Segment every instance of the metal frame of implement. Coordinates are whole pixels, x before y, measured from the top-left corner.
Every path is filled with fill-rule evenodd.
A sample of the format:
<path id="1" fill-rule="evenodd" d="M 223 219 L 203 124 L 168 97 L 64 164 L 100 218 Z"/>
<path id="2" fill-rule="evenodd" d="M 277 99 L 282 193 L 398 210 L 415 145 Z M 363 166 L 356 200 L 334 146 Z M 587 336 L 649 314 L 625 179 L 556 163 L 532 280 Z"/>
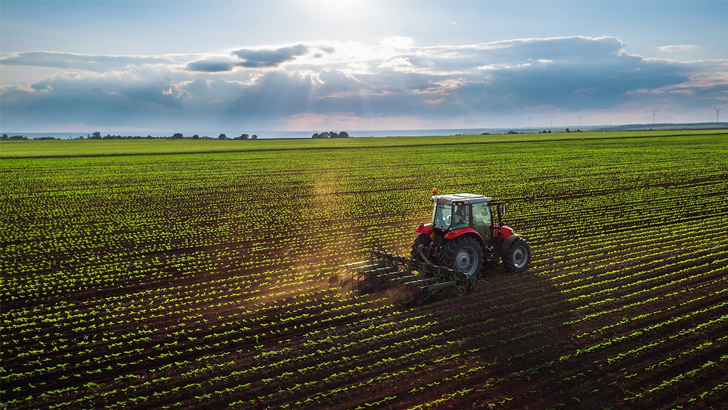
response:
<path id="1" fill-rule="evenodd" d="M 370 260 L 351 263 L 345 266 L 352 270 L 353 279 L 360 291 L 371 292 L 394 287 L 405 287 L 414 292 L 413 299 L 417 299 L 421 303 L 425 302 L 438 292 L 453 289 L 461 296 L 472 289 L 476 278 L 468 276 L 463 272 L 430 263 L 422 254 L 424 261 L 409 258 L 379 250 L 372 250 Z"/>

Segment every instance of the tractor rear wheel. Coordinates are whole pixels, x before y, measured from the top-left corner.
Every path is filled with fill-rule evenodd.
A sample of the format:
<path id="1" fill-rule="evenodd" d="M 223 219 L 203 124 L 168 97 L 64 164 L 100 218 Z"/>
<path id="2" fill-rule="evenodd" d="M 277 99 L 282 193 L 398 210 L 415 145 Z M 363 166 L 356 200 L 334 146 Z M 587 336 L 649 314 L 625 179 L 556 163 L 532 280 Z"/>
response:
<path id="1" fill-rule="evenodd" d="M 531 259 L 531 247 L 523 238 L 517 238 L 511 243 L 502 259 L 503 264 L 506 270 L 511 273 L 518 273 L 526 270 Z"/>
<path id="2" fill-rule="evenodd" d="M 441 260 L 442 264 L 452 269 L 465 272 L 468 277 L 478 276 L 484 264 L 484 259 L 482 246 L 474 236 L 465 235 L 454 239 L 447 244 L 444 254 Z"/>
<path id="3" fill-rule="evenodd" d="M 422 256 L 418 250 L 419 246 L 422 245 L 426 248 L 430 245 L 430 238 L 428 235 L 420 233 L 417 237 L 412 245 L 411 256 L 412 259 L 418 261 L 425 262 Z M 427 248 L 422 251 L 427 255 Z"/>

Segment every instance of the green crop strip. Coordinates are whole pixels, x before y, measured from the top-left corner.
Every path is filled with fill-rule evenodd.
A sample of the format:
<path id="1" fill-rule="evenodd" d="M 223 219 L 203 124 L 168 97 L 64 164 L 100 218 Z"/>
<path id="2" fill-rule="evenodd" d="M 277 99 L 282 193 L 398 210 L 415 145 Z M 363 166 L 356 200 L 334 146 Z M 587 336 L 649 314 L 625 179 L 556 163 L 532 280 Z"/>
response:
<path id="1" fill-rule="evenodd" d="M 306 405 L 322 408 L 499 408 L 595 406 L 661 403 L 668 408 L 691 405 L 716 408 L 725 397 L 726 295 L 728 204 L 728 137 L 724 132 L 701 132 L 350 139 L 344 141 L 1 141 L 0 282 L 3 372 L 0 376 L 0 393 L 7 408 L 296 408 Z M 435 186 L 442 192 L 479 192 L 507 202 L 506 223 L 529 239 L 535 254 L 530 269 L 521 275 L 508 275 L 497 269 L 483 274 L 472 294 L 417 307 L 396 304 L 387 293 L 361 294 L 352 287 L 351 274 L 340 265 L 364 258 L 371 247 L 409 254 L 416 225 L 431 218 L 430 191 Z M 550 391 L 536 403 L 537 391 Z"/>

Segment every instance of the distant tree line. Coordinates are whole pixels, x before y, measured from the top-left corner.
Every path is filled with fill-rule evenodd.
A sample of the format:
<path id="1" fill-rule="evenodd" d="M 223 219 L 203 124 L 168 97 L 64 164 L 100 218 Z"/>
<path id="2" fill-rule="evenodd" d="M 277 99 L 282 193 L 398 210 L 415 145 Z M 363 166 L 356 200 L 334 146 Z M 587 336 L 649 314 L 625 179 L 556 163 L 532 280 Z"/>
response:
<path id="1" fill-rule="evenodd" d="M 195 134 L 190 137 L 186 137 L 181 133 L 175 133 L 170 137 L 163 136 L 161 137 L 154 137 L 150 135 L 145 137 L 139 136 L 132 136 L 110 135 L 102 136 L 100 132 L 95 132 L 92 134 L 87 135 L 87 139 L 150 139 L 154 138 L 165 139 L 191 139 L 195 140 L 200 139 L 213 139 L 212 137 L 206 136 L 202 136 Z M 247 134 L 242 134 L 239 136 L 232 139 L 238 140 L 243 139 L 256 139 L 259 137 L 255 134 L 251 136 Z M 217 139 L 229 139 L 224 133 L 218 135 Z"/>
<path id="2" fill-rule="evenodd" d="M 181 133 L 175 133 L 170 137 L 165 136 L 157 137 L 149 135 L 145 136 L 124 135 L 103 135 L 97 131 L 86 135 L 85 139 L 95 140 L 96 139 L 191 139 L 195 140 L 200 139 L 215 139 L 212 137 L 206 136 L 202 136 L 195 134 L 190 137 L 186 137 Z M 3 134 L 1 138 L 3 140 L 29 140 L 28 136 L 20 135 L 9 136 L 8 134 Z M 256 134 L 251 135 L 244 133 L 231 139 L 237 140 L 258 139 Z M 32 140 L 51 140 L 62 139 L 49 136 L 44 137 L 36 137 Z M 217 139 L 225 140 L 229 138 L 223 133 L 218 136 Z M 76 138 L 69 137 L 69 139 L 84 139 L 83 135 Z"/>
<path id="3" fill-rule="evenodd" d="M 8 136 L 8 134 L 3 134 L 2 136 L 2 140 L 28 140 L 27 136 L 20 135 Z M 53 137 L 49 137 L 47 138 L 51 138 Z"/>
<path id="4" fill-rule="evenodd" d="M 339 138 L 350 138 L 349 134 L 345 131 L 339 132 L 341 133 L 333 132 L 334 131 L 330 132 L 314 133 L 311 138 L 318 139 Z"/>
<path id="5" fill-rule="evenodd" d="M 145 136 L 119 135 L 114 135 L 108 134 L 103 136 L 98 131 L 91 134 L 87 134 L 87 139 L 151 139 L 159 137 L 154 137 L 150 135 Z"/>
<path id="6" fill-rule="evenodd" d="M 3 134 L 1 138 L 0 139 L 5 140 L 29 140 L 28 136 L 20 135 L 8 136 L 8 134 Z M 55 140 L 60 139 L 50 136 L 45 136 L 43 137 L 35 137 L 31 139 L 33 140 Z"/>
<path id="7" fill-rule="evenodd" d="M 155 136 L 149 135 L 145 136 L 133 135 L 113 135 L 109 134 L 103 135 L 97 131 L 91 134 L 87 134 L 85 138 L 90 140 L 101 139 L 191 139 L 195 140 L 202 139 L 214 139 L 213 137 L 205 136 L 201 136 L 197 134 L 187 137 L 181 133 L 174 133 L 171 137 L 163 136 Z M 346 131 L 338 132 L 330 132 L 314 133 L 312 138 L 317 139 L 342 138 L 350 138 L 350 136 Z M 222 140 L 232 139 L 237 140 L 246 140 L 250 139 L 255 140 L 259 138 L 256 134 L 250 135 L 245 133 L 233 138 L 228 138 L 226 134 L 222 133 L 216 138 Z M 28 140 L 28 136 L 18 135 L 10 136 L 7 134 L 2 134 L 2 140 Z M 59 138 L 49 136 L 45 137 L 38 137 L 32 139 L 34 140 L 54 140 Z M 76 139 L 85 139 L 82 135 Z"/>

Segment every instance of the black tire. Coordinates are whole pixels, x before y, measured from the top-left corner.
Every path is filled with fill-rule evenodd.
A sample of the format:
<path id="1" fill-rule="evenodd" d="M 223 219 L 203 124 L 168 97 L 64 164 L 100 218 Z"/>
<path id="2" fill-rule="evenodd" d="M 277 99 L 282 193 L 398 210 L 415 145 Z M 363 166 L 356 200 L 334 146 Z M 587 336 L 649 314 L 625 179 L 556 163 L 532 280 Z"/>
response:
<path id="1" fill-rule="evenodd" d="M 531 247 L 524 238 L 517 238 L 512 242 L 503 256 L 502 261 L 505 269 L 510 273 L 518 273 L 526 270 L 531 260 Z"/>
<path id="2" fill-rule="evenodd" d="M 441 259 L 441 264 L 450 268 L 450 269 L 464 271 L 470 277 L 479 275 L 484 265 L 484 259 L 482 245 L 476 237 L 468 235 L 463 235 L 449 242 L 446 247 L 443 257 Z"/>
<path id="3" fill-rule="evenodd" d="M 428 235 L 420 233 L 417 237 L 412 245 L 411 256 L 412 259 L 417 261 L 424 262 L 422 257 L 418 250 L 419 245 L 423 245 L 425 248 L 424 252 L 427 256 L 427 248 L 430 244 L 430 239 Z"/>

